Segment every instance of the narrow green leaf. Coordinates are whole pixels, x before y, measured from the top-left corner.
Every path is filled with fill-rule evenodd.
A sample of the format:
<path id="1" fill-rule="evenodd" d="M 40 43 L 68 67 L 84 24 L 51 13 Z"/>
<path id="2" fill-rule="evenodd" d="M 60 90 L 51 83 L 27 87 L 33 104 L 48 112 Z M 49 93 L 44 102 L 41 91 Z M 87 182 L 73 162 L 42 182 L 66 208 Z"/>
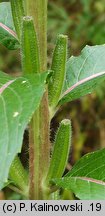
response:
<path id="1" fill-rule="evenodd" d="M 0 165 L 1 163 L 0 170 L 0 188 L 2 188 L 3 184 L 7 181 L 8 175 L 9 170 L 12 162 L 17 154 L 21 151 L 22 142 L 24 131 L 28 122 L 29 122 L 34 112 L 38 107 L 39 105 L 45 89 L 45 82 L 47 74 L 46 73 L 38 74 L 31 75 L 26 77 L 12 78 L 4 73 L 0 72 Z"/>
<path id="2" fill-rule="evenodd" d="M 64 177 L 66 178 L 58 179 L 54 179 L 52 182 L 57 186 L 63 188 L 63 189 L 72 190 L 72 191 L 76 196 L 77 197 L 80 199 L 85 200 L 105 200 L 105 182 L 100 181 L 88 178 L 82 177 Z"/>
<path id="3" fill-rule="evenodd" d="M 11 4 L 13 18 L 16 31 L 19 38 L 20 38 L 21 29 L 22 17 L 26 16 L 25 15 L 24 2 L 23 0 L 10 0 Z"/>
<path id="4" fill-rule="evenodd" d="M 19 42 L 17 38 L 17 36 L 15 32 L 15 28 L 13 22 L 12 16 L 10 3 L 8 2 L 2 2 L 4 3 L 0 3 L 0 43 L 5 46 L 9 49 L 11 50 L 18 49 L 20 47 Z"/>
<path id="5" fill-rule="evenodd" d="M 12 182 L 14 184 L 18 187 L 23 191 L 26 193 L 28 192 L 28 175 L 21 162 L 18 156 L 16 156 L 11 165 L 9 172 L 9 178 Z"/>
<path id="6" fill-rule="evenodd" d="M 36 73 L 40 71 L 39 54 L 37 39 L 36 34 L 34 27 L 33 18 L 31 17 L 24 17 L 23 20 L 22 26 L 21 43 L 22 62 L 23 73 L 26 74 L 32 73 Z"/>
<path id="7" fill-rule="evenodd" d="M 86 46 L 82 51 L 80 56 L 78 57 L 76 57 L 72 56 L 67 63 L 66 74 L 65 84 L 63 89 L 62 94 L 60 99 L 59 104 L 64 104 L 64 103 L 72 100 L 77 99 L 85 95 L 91 93 L 104 79 L 105 81 L 105 72 L 104 74 L 105 68 L 105 45 L 100 45 L 96 46 Z"/>
<path id="8" fill-rule="evenodd" d="M 57 104 L 61 94 L 64 82 L 65 74 L 66 65 L 67 53 L 67 36 L 63 35 L 59 35 L 57 41 L 53 56 L 52 64 L 51 69 L 53 72 L 52 76 L 50 80 L 48 88 L 49 92 L 49 101 L 50 107 L 55 108 Z"/>
<path id="9" fill-rule="evenodd" d="M 47 178 L 47 182 L 48 181 L 53 178 L 57 178 L 62 177 L 64 171 L 67 164 L 67 161 L 70 148 L 71 140 L 71 124 L 70 120 L 65 119 L 65 120 L 62 121 L 56 135 L 54 146 L 54 148 L 51 160 L 48 174 Z"/>

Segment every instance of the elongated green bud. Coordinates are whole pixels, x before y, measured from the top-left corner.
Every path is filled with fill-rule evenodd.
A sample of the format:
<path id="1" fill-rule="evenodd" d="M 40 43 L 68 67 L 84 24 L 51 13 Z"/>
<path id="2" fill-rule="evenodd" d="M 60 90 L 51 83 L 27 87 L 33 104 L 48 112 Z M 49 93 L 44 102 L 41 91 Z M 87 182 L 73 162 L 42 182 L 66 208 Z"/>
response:
<path id="1" fill-rule="evenodd" d="M 14 24 L 17 34 L 20 40 L 21 25 L 22 19 L 22 17 L 26 16 L 25 15 L 24 4 L 24 1 L 22 0 L 10 0 L 11 4 L 13 18 Z"/>
<path id="2" fill-rule="evenodd" d="M 33 18 L 28 16 L 23 18 L 22 28 L 21 41 L 21 50 L 22 62 L 22 66 L 23 72 L 24 74 L 35 73 L 39 72 L 40 70 L 39 55 L 38 46 L 36 33 L 34 27 Z"/>
<path id="3" fill-rule="evenodd" d="M 57 104 L 61 94 L 64 81 L 65 75 L 65 70 L 67 55 L 67 36 L 63 35 L 59 35 L 57 41 L 53 56 L 52 64 L 51 69 L 53 71 L 52 78 L 50 80 L 48 89 L 49 91 L 49 103 L 50 107 L 55 108 Z"/>
<path id="4" fill-rule="evenodd" d="M 18 156 L 16 156 L 12 163 L 11 168 L 10 166 L 9 176 L 10 180 L 12 180 L 15 185 L 24 192 L 26 192 L 28 189 L 28 175 L 26 171 L 21 163 L 20 158 L 19 160 Z"/>
<path id="5" fill-rule="evenodd" d="M 65 169 L 67 162 L 70 148 L 71 140 L 71 133 L 72 135 L 71 128 L 71 124 L 70 120 L 65 119 L 65 120 L 62 121 L 56 135 L 55 143 L 54 144 L 54 148 L 51 160 L 48 174 L 47 178 L 47 182 L 53 178 L 58 178 L 62 177 L 62 175 Z"/>

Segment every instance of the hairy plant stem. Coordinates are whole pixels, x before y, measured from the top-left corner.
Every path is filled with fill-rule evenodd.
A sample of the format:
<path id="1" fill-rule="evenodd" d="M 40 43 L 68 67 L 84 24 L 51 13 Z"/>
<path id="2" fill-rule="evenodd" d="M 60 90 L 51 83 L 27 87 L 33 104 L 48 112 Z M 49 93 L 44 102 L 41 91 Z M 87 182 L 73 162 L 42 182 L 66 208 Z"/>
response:
<path id="1" fill-rule="evenodd" d="M 50 152 L 49 131 L 49 119 L 48 100 L 48 96 L 47 89 L 44 95 L 40 106 L 33 116 L 30 126 L 29 138 L 30 152 L 30 157 L 29 161 L 30 165 L 30 199 L 38 199 L 36 200 L 43 199 L 47 199 L 47 197 L 44 183 L 44 179 L 46 176 L 49 164 Z M 39 49 L 40 59 L 40 72 L 46 71 L 47 67 L 47 0 L 27 0 L 26 9 L 27 7 L 27 15 L 32 16 L 34 20 L 35 29 L 36 31 Z"/>
<path id="2" fill-rule="evenodd" d="M 34 21 L 34 23 L 37 35 L 39 46 L 40 55 L 40 59 L 41 71 L 45 71 L 46 70 L 47 56 L 47 0 L 26 0 L 27 2 L 27 15 L 29 15 L 33 17 Z"/>

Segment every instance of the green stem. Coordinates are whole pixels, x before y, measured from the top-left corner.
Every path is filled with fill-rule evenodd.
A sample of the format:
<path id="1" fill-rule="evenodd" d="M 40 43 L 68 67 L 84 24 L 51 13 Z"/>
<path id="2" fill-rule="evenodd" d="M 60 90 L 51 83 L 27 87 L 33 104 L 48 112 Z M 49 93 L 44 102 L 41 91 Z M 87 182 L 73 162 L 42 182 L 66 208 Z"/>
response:
<path id="1" fill-rule="evenodd" d="M 37 33 L 37 35 L 39 46 L 40 55 L 41 71 L 42 71 L 46 70 L 47 56 L 47 0 L 26 0 L 27 4 L 27 15 L 29 15 L 33 17 L 34 21 L 35 28 Z"/>
<path id="2" fill-rule="evenodd" d="M 33 18 L 29 16 L 23 18 L 22 26 L 21 43 L 22 70 L 24 74 L 35 73 L 41 72 L 40 71 L 39 52 L 37 39 L 33 21 Z M 38 173 L 39 167 L 39 110 L 37 110 L 33 116 L 31 122 L 29 126 L 29 143 L 30 149 L 29 147 L 30 164 L 29 162 L 30 168 L 30 197 L 31 199 L 34 198 L 34 190 L 36 199 L 38 196 L 38 185 L 39 171 Z M 35 184 L 34 185 L 34 180 L 37 183 Z"/>
<path id="3" fill-rule="evenodd" d="M 46 197 L 45 187 L 43 183 L 46 176 L 47 170 L 48 170 L 50 153 L 49 130 L 49 121 L 48 100 L 48 94 L 46 89 L 46 93 L 44 95 L 40 106 L 33 116 L 30 126 L 30 137 L 29 141 L 30 151 L 30 157 L 29 161 L 30 165 L 30 199 L 45 199 Z M 27 15 L 32 16 L 34 20 L 34 24 L 37 36 L 37 38 L 39 49 L 40 68 L 40 72 L 46 71 L 47 67 L 47 0 L 28 0 L 26 1 L 27 11 Z"/>

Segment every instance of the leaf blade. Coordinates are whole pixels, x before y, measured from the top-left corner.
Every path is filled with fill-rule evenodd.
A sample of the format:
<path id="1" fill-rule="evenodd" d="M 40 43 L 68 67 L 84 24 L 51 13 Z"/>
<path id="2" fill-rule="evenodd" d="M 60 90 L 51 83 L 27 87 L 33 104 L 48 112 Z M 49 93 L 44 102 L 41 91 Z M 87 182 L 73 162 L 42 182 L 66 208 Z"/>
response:
<path id="1" fill-rule="evenodd" d="M 64 104 L 65 102 L 69 102 L 73 100 L 77 99 L 93 92 L 105 79 L 105 72 L 101 72 L 101 73 L 96 74 L 82 80 L 78 82 L 71 87 L 67 90 L 64 93 L 62 97 L 59 102 L 60 105 Z"/>
<path id="2" fill-rule="evenodd" d="M 31 118 L 32 115 L 39 105 L 44 92 L 45 88 L 46 73 L 16 78 L 14 79 L 0 72 L 0 85 L 2 90 L 0 94 L 0 117 L 1 115 L 0 124 L 0 165 L 1 163 L 0 170 L 0 188 L 2 188 L 3 183 L 7 181 L 8 174 L 10 166 L 13 160 L 17 153 L 19 153 L 21 150 L 23 135 L 25 129 L 27 124 Z M 8 81 L 8 85 L 5 83 Z"/>
<path id="3" fill-rule="evenodd" d="M 76 196 L 77 197 L 80 199 L 85 200 L 105 200 L 105 182 L 99 181 L 93 179 L 78 177 L 69 177 L 71 178 L 66 177 L 61 179 L 56 179 L 52 181 L 52 182 L 56 184 L 56 186 L 62 187 L 63 189 L 72 190 L 72 191 Z"/>
<path id="4" fill-rule="evenodd" d="M 105 171 L 104 173 L 105 167 L 105 148 L 98 151 L 87 154 L 80 159 L 73 167 L 64 177 L 65 178 L 51 180 L 56 184 L 56 185 L 65 189 L 72 190 L 78 198 L 83 199 L 104 199 L 105 201 Z"/>
<path id="5" fill-rule="evenodd" d="M 103 171 L 105 167 L 105 149 L 101 149 L 101 150 L 87 154 L 80 159 L 73 167 L 71 170 L 71 171 L 66 174 L 66 177 L 76 177 L 74 176 L 78 177 L 80 176 L 82 177 L 86 177 L 95 179 L 103 181 L 105 181 L 105 173 Z"/>
<path id="6" fill-rule="evenodd" d="M 59 104 L 62 104 L 69 101 L 79 98 L 89 93 L 88 86 L 88 81 L 85 79 L 89 77 L 92 78 L 91 81 L 93 80 L 94 82 L 94 75 L 96 74 L 103 73 L 101 72 L 105 71 L 105 45 L 98 45 L 96 46 L 86 46 L 82 51 L 80 55 L 81 56 L 76 57 L 72 56 L 67 63 L 66 74 L 66 78 L 65 83 L 60 101 L 59 100 Z M 93 88 L 90 89 L 90 94 L 102 81 L 101 79 L 101 81 L 97 79 L 97 82 L 95 86 L 93 84 Z M 65 93 L 68 89 L 68 99 L 67 96 Z M 79 90 L 77 87 L 77 84 L 79 86 Z M 103 75 L 103 81 L 104 79 L 104 73 Z M 85 84 L 85 86 L 83 86 L 83 84 L 84 82 Z M 83 83 L 82 83 L 81 82 L 83 81 Z"/>

